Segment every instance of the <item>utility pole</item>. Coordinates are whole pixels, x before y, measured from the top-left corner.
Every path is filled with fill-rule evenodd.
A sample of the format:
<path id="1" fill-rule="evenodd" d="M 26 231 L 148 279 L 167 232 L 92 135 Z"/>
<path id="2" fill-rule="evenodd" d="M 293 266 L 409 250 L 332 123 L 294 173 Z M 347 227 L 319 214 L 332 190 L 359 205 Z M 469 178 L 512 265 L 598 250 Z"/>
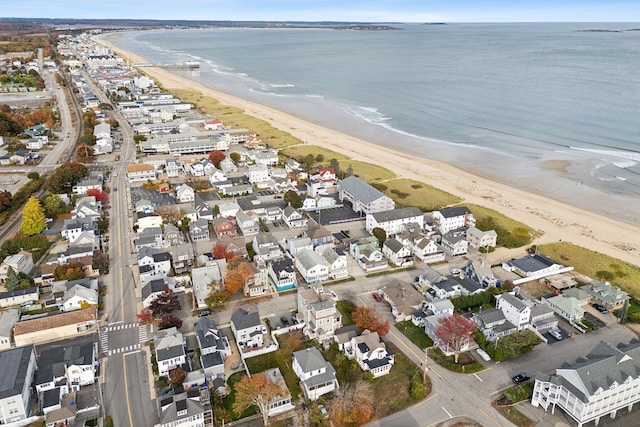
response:
<path id="1" fill-rule="evenodd" d="M 423 378 L 423 382 L 425 385 L 427 381 L 428 363 L 428 348 L 425 348 L 424 351 L 424 363 Z"/>

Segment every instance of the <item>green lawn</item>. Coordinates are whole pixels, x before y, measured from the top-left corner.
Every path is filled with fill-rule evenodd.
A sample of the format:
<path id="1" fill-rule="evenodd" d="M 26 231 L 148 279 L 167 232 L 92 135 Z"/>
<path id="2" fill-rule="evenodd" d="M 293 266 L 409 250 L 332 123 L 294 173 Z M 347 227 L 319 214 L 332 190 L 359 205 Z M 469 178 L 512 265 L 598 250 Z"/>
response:
<path id="1" fill-rule="evenodd" d="M 233 407 L 235 400 L 235 391 L 233 385 L 243 377 L 246 376 L 246 372 L 238 372 L 231 375 L 227 380 L 229 390 L 229 394 L 223 399 L 224 404 L 227 414 L 231 417 L 233 421 L 256 414 L 257 412 L 257 406 L 251 406 L 245 410 L 242 414 L 238 415 L 233 411 Z"/>
<path id="2" fill-rule="evenodd" d="M 425 332 L 423 328 L 414 325 L 411 320 L 406 321 L 402 322 L 396 324 L 395 327 L 401 332 L 412 342 L 421 349 L 425 349 L 433 346 L 433 342 Z"/>
<path id="3" fill-rule="evenodd" d="M 557 242 L 538 246 L 538 250 L 544 255 L 549 257 L 554 260 L 568 266 L 574 266 L 575 270 L 594 279 L 607 272 L 610 277 L 610 282 L 625 291 L 629 293 L 637 299 L 640 299 L 640 267 L 601 253 L 584 248 L 565 242 Z"/>
<path id="4" fill-rule="evenodd" d="M 418 181 L 402 178 L 397 178 L 378 183 L 374 186 L 393 199 L 398 207 L 417 207 L 424 212 L 428 212 L 442 208 L 454 204 L 459 203 L 463 200 L 458 197 L 432 186 Z"/>
<path id="5" fill-rule="evenodd" d="M 354 324 L 351 312 L 357 308 L 353 302 L 344 300 L 341 300 L 336 302 L 336 307 L 342 316 L 342 326 L 349 326 Z"/>
<path id="6" fill-rule="evenodd" d="M 252 374 L 260 373 L 273 368 L 279 368 L 285 380 L 285 382 L 289 390 L 294 401 L 301 395 L 301 391 L 297 377 L 291 367 L 292 359 L 292 354 L 286 354 L 281 350 L 276 350 L 278 351 L 246 359 L 247 366 Z"/>
<path id="7" fill-rule="evenodd" d="M 479 229 L 487 231 L 494 229 L 498 235 L 498 245 L 510 248 L 514 248 L 524 246 L 530 244 L 535 237 L 539 235 L 539 232 L 530 227 L 511 218 L 495 210 L 483 206 L 472 204 L 465 204 L 472 212 L 476 221 L 476 225 Z"/>
<path id="8" fill-rule="evenodd" d="M 484 369 L 483 365 L 475 360 L 468 352 L 460 353 L 458 363 L 455 363 L 454 356 L 446 356 L 438 347 L 434 347 L 429 350 L 429 357 L 443 367 L 454 372 L 465 373 L 473 373 L 481 371 Z"/>

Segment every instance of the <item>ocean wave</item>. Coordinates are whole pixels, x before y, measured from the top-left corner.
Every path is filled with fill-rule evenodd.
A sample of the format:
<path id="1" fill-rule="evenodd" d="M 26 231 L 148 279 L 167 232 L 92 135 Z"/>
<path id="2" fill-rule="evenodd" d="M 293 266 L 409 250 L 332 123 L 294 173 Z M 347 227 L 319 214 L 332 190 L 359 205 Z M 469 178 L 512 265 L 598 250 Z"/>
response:
<path id="1" fill-rule="evenodd" d="M 294 84 L 286 83 L 284 84 L 270 84 L 269 86 L 273 88 L 292 88 L 296 86 Z"/>
<path id="2" fill-rule="evenodd" d="M 613 165 L 619 168 L 625 169 L 628 168 L 632 167 L 638 164 L 638 162 L 633 160 L 625 160 L 627 161 L 616 162 L 612 162 Z"/>
<path id="3" fill-rule="evenodd" d="M 640 153 L 631 151 L 609 150 L 593 149 L 571 146 L 569 148 L 579 151 L 588 152 L 620 158 L 636 161 L 640 161 Z"/>
<path id="4" fill-rule="evenodd" d="M 309 94 L 305 95 L 306 98 L 323 99 L 325 99 L 326 98 L 322 95 L 314 94 Z"/>

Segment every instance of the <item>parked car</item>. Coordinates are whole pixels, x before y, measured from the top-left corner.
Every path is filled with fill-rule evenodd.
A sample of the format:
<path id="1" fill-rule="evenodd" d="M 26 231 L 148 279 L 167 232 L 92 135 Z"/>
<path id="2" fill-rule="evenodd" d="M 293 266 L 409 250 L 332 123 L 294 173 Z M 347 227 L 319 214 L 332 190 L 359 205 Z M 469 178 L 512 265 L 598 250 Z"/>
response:
<path id="1" fill-rule="evenodd" d="M 199 312 L 198 316 L 201 317 L 205 317 L 210 315 L 211 314 L 210 310 L 203 310 Z"/>
<path id="2" fill-rule="evenodd" d="M 459 275 L 461 273 L 461 269 L 457 268 L 452 268 L 450 271 L 451 274 L 454 275 Z"/>
<path id="3" fill-rule="evenodd" d="M 598 303 L 592 303 L 591 305 L 598 311 L 603 314 L 604 314 L 608 313 L 608 309 L 604 306 Z"/>
<path id="4" fill-rule="evenodd" d="M 513 382 L 516 384 L 520 384 L 529 380 L 531 378 L 525 373 L 520 373 L 512 378 Z"/>
<path id="5" fill-rule="evenodd" d="M 373 293 L 372 295 L 373 295 L 374 300 L 378 302 L 382 301 L 382 297 L 377 293 Z"/>
<path id="6" fill-rule="evenodd" d="M 280 319 L 281 322 L 283 326 L 288 326 L 289 324 L 289 320 L 284 316 L 283 315 Z"/>
<path id="7" fill-rule="evenodd" d="M 489 362 L 491 359 L 490 357 L 483 349 L 480 348 L 476 349 L 477 354 L 485 361 Z"/>
<path id="8" fill-rule="evenodd" d="M 563 335 L 558 331 L 554 330 L 550 330 L 549 333 L 552 337 L 558 341 L 562 340 L 563 339 Z"/>
<path id="9" fill-rule="evenodd" d="M 326 408 L 323 404 L 319 404 L 321 405 L 318 405 L 318 409 L 324 418 L 329 418 L 329 414 Z"/>
<path id="10" fill-rule="evenodd" d="M 334 301 L 338 301 L 338 299 L 339 299 L 337 294 L 335 293 L 337 292 L 332 291 L 330 292 L 331 296 L 331 299 Z"/>

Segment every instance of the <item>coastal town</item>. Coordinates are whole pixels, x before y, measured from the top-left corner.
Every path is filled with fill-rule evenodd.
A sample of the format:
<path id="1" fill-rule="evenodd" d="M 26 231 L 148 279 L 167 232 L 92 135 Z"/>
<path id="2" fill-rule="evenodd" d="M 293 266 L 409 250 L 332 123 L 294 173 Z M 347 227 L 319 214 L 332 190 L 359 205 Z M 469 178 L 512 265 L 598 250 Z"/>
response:
<path id="1" fill-rule="evenodd" d="M 56 35 L 56 45 L 20 58 L 7 53 L 0 61 L 1 75 L 26 74 L 43 80 L 40 88 L 4 78 L 0 92 L 4 118 L 40 109 L 57 113 L 30 115 L 18 132 L 1 134 L 0 172 L 3 176 L 0 209 L 3 223 L 0 272 L 0 385 L 0 424 L 60 426 L 109 425 L 113 426 L 314 425 L 434 425 L 454 419 L 461 425 L 633 425 L 634 403 L 640 401 L 640 342 L 633 326 L 640 311 L 634 288 L 624 286 L 633 266 L 622 261 L 585 272 L 574 256 L 549 252 L 534 243 L 538 231 L 519 223 L 506 225 L 501 216 L 462 202 L 443 204 L 431 210 L 406 204 L 399 190 L 390 191 L 383 180 L 370 181 L 345 159 L 328 157 L 303 142 L 297 157 L 277 148 L 276 140 L 249 127 L 239 127 L 160 85 L 141 68 L 99 41 L 99 30 Z M 11 202 L 26 186 L 31 190 L 12 213 Z"/>

